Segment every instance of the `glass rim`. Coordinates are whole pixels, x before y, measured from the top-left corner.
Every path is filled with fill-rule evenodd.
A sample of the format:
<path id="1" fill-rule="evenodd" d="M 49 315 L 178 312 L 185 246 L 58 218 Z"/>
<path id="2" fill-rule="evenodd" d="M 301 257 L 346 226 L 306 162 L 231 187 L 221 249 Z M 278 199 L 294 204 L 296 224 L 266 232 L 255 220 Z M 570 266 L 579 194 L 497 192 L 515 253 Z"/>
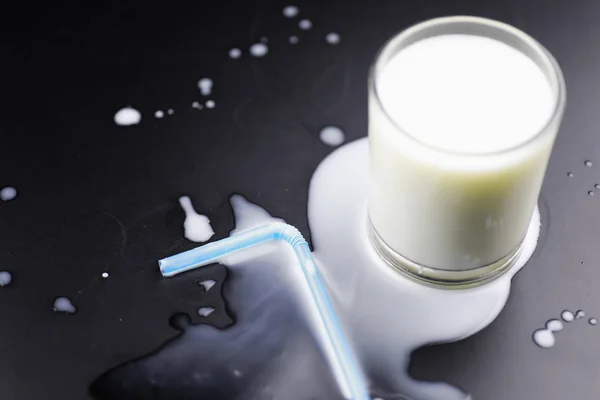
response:
<path id="1" fill-rule="evenodd" d="M 369 85 L 372 90 L 378 106 L 390 124 L 416 144 L 443 154 L 476 158 L 509 153 L 528 146 L 549 131 L 551 126 L 561 119 L 564 112 L 566 101 L 566 86 L 561 68 L 556 60 L 550 52 L 534 38 L 517 28 L 505 23 L 486 18 L 471 16 L 449 16 L 431 19 L 415 24 L 403 30 L 388 40 L 377 53 L 369 71 Z M 408 39 L 413 36 L 438 26 L 449 25 L 463 23 L 488 27 L 496 29 L 514 37 L 527 46 L 531 51 L 535 52 L 548 71 L 544 71 L 538 64 L 537 66 L 556 89 L 556 93 L 553 89 L 553 109 L 545 123 L 532 137 L 525 141 L 503 149 L 484 152 L 468 152 L 445 149 L 425 142 L 417 138 L 392 118 L 384 106 L 378 93 L 377 76 L 390 59 L 397 44 Z M 515 47 L 496 38 L 483 35 L 469 34 L 475 36 L 481 36 L 500 41 L 514 48 Z M 530 59 L 531 56 L 516 48 Z"/>

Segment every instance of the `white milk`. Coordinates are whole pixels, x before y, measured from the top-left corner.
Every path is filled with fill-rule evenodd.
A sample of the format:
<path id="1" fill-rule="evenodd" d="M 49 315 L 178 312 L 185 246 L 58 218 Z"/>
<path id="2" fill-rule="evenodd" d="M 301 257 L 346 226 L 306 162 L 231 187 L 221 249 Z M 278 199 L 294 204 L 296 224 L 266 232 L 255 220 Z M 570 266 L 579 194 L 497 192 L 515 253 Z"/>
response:
<path id="1" fill-rule="evenodd" d="M 0 287 L 6 286 L 9 285 L 12 280 L 12 276 L 10 272 L 6 271 L 0 271 Z"/>
<path id="2" fill-rule="evenodd" d="M 138 110 L 128 106 L 121 109 L 115 113 L 114 118 L 115 123 L 120 126 L 130 126 L 138 124 L 141 120 L 141 114 Z"/>
<path id="3" fill-rule="evenodd" d="M 369 145 L 366 138 L 341 146 L 321 162 L 311 179 L 308 206 L 308 218 L 314 253 L 346 332 L 355 348 L 364 370 L 375 388 L 397 394 L 402 394 L 413 400 L 464 400 L 470 397 L 458 389 L 444 383 L 415 381 L 407 374 L 411 352 L 426 344 L 456 341 L 474 334 L 490 324 L 501 311 L 509 295 L 511 279 L 527 262 L 535 250 L 540 229 L 540 214 L 534 211 L 523 249 L 516 262 L 504 275 L 485 285 L 469 289 L 449 290 L 431 287 L 409 280 L 380 258 L 369 241 L 367 233 L 367 192 L 370 157 Z M 388 399 L 403 398 L 391 396 L 381 396 Z"/>
<path id="4" fill-rule="evenodd" d="M 192 204 L 191 199 L 187 196 L 183 196 L 179 198 L 179 202 L 184 211 L 186 216 L 184 222 L 184 236 L 189 240 L 195 242 L 204 242 L 209 240 L 215 233 L 210 224 L 209 218 L 204 215 L 201 215 L 196 212 Z"/>
<path id="5" fill-rule="evenodd" d="M 76 307 L 72 304 L 71 300 L 66 297 L 60 297 L 56 298 L 53 304 L 53 310 L 56 312 L 71 314 L 73 314 L 77 311 Z"/>
<path id="6" fill-rule="evenodd" d="M 555 134 L 546 135 L 526 144 L 542 130 L 551 118 L 555 106 L 554 93 L 542 70 L 527 56 L 502 42 L 480 36 L 452 34 L 432 37 L 415 42 L 392 56 L 382 70 L 375 72 L 374 91 L 370 92 L 369 131 L 371 156 L 369 198 L 369 216 L 375 230 L 389 247 L 404 257 L 423 266 L 446 270 L 467 270 L 494 263 L 518 248 L 525 235 L 535 207 Z"/>
<path id="7" fill-rule="evenodd" d="M 0 190 L 0 199 L 4 201 L 9 201 L 14 199 L 17 195 L 17 190 L 13 187 L 5 187 Z"/>

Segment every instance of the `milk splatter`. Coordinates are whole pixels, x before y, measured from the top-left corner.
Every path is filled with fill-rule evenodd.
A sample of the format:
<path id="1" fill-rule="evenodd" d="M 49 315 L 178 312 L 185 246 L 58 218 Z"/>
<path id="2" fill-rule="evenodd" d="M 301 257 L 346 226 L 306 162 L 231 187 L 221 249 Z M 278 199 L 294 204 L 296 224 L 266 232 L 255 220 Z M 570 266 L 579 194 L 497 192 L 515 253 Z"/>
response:
<path id="1" fill-rule="evenodd" d="M 274 218 L 263 208 L 256 204 L 249 202 L 244 196 L 237 194 L 231 196 L 230 201 L 234 212 L 235 228 L 230 233 L 231 236 L 260 226 L 270 222 L 285 222 L 279 218 Z"/>
<path id="2" fill-rule="evenodd" d="M 584 317 L 586 315 L 584 311 L 582 310 L 578 310 L 575 315 L 576 320 L 577 319 L 580 319 Z"/>
<path id="3" fill-rule="evenodd" d="M 238 59 L 241 57 L 242 53 L 242 51 L 238 48 L 231 48 L 229 52 L 229 57 L 233 59 Z"/>
<path id="4" fill-rule="evenodd" d="M 592 167 L 593 165 L 592 161 L 588 160 L 587 159 L 584 163 L 585 166 L 588 167 Z"/>
<path id="5" fill-rule="evenodd" d="M 216 281 L 211 279 L 212 280 L 206 280 L 199 282 L 198 283 L 199 286 L 203 287 L 204 291 L 207 292 L 216 284 Z"/>
<path id="6" fill-rule="evenodd" d="M 526 264 L 536 247 L 540 228 L 540 216 L 537 208 L 532 218 L 522 252 L 513 267 L 499 278 L 481 287 L 456 291 L 432 288 L 407 279 L 382 260 L 370 244 L 366 227 L 369 159 L 368 139 L 364 138 L 341 147 L 329 155 L 319 166 L 313 175 L 309 189 L 308 217 L 315 254 L 337 309 L 360 358 L 364 370 L 372 382 L 380 382 L 383 391 L 400 394 L 415 399 L 463 400 L 468 395 L 446 383 L 415 382 L 407 373 L 411 351 L 428 343 L 452 342 L 471 336 L 491 323 L 503 308 L 509 295 L 511 278 Z"/>
<path id="7" fill-rule="evenodd" d="M 211 109 L 215 108 L 215 104 L 216 105 L 214 101 L 212 100 L 207 100 L 205 104 L 207 108 Z"/>
<path id="8" fill-rule="evenodd" d="M 571 322 L 573 321 L 575 317 L 573 313 L 571 312 L 572 311 L 566 310 L 562 312 L 561 317 L 565 322 Z"/>
<path id="9" fill-rule="evenodd" d="M 298 7 L 291 5 L 290 6 L 286 6 L 283 10 L 283 15 L 288 18 L 292 18 L 298 15 L 299 9 L 298 11 Z"/>
<path id="10" fill-rule="evenodd" d="M 102 278 L 106 278 L 104 279 L 108 278 L 109 274 L 106 272 L 104 272 L 101 274 Z"/>
<path id="11" fill-rule="evenodd" d="M 168 115 L 172 115 L 174 114 L 174 110 L 172 109 L 168 109 L 167 112 Z"/>
<path id="12" fill-rule="evenodd" d="M 141 121 L 141 113 L 137 110 L 131 107 L 125 107 L 116 112 L 114 116 L 114 121 L 117 125 L 122 126 L 129 126 L 137 124 Z"/>
<path id="13" fill-rule="evenodd" d="M 184 236 L 189 240 L 195 242 L 204 242 L 209 240 L 215 233 L 211 227 L 209 218 L 203 215 L 198 214 L 193 207 L 191 200 L 188 196 L 183 196 L 179 198 L 179 202 L 186 215 L 184 222 Z"/>
<path id="14" fill-rule="evenodd" d="M 597 320 L 594 318 L 590 318 L 589 320 L 589 324 L 591 325 L 595 325 L 597 324 Z"/>
<path id="15" fill-rule="evenodd" d="M 56 312 L 71 314 L 75 313 L 77 309 L 67 297 L 59 297 L 57 298 L 56 298 L 53 304 L 53 310 Z"/>
<path id="16" fill-rule="evenodd" d="M 164 117 L 164 112 L 161 110 L 157 110 L 154 115 L 155 115 L 155 118 L 160 119 Z"/>
<path id="17" fill-rule="evenodd" d="M 304 19 L 300 21 L 299 24 L 300 29 L 305 30 L 310 30 L 312 27 L 312 23 L 311 21 L 307 19 Z"/>
<path id="18" fill-rule="evenodd" d="M 197 312 L 199 316 L 207 317 L 212 314 L 215 310 L 213 307 L 200 307 Z"/>
<path id="19" fill-rule="evenodd" d="M 326 35 L 326 42 L 330 44 L 338 44 L 340 41 L 340 35 L 334 32 L 333 32 Z"/>
<path id="20" fill-rule="evenodd" d="M 322 129 L 319 136 L 322 142 L 328 145 L 333 147 L 338 146 L 344 142 L 345 136 L 343 132 L 340 128 L 333 126 L 329 126 Z"/>
<path id="21" fill-rule="evenodd" d="M 498 279 L 478 288 L 459 290 L 442 290 L 419 284 L 407 279 L 384 262 L 370 245 L 365 224 L 369 153 L 366 138 L 337 149 L 319 165 L 312 178 L 309 192 L 308 217 L 315 254 L 334 303 L 363 367 L 378 393 L 389 393 L 384 398 L 397 398 L 401 395 L 416 399 L 464 400 L 468 395 L 445 383 L 417 382 L 410 378 L 407 368 L 412 350 L 429 343 L 448 342 L 465 338 L 488 326 L 501 311 L 508 297 L 511 278 L 530 258 L 536 246 L 540 226 L 539 211 L 534 213 L 522 252 L 514 266 Z M 287 251 L 276 251 L 278 243 L 269 243 L 261 254 L 239 253 L 238 261 L 224 260 L 234 278 L 223 287 L 228 304 L 238 318 L 235 325 L 220 331 L 202 325 L 183 327 L 184 332 L 157 353 L 118 368 L 99 379 L 92 389 L 100 386 L 105 388 L 103 399 L 135 397 L 134 393 L 149 393 L 151 379 L 161 379 L 173 387 L 164 386 L 165 393 L 176 393 L 181 387 L 168 382 L 188 380 L 194 384 L 189 393 L 206 393 L 206 398 L 230 398 L 261 399 L 269 387 L 269 397 L 296 400 L 311 398 L 342 399 L 313 340 L 315 334 L 304 335 L 306 324 L 296 322 L 304 314 L 309 322 L 311 313 L 290 311 L 290 304 L 297 304 L 304 311 L 306 301 L 290 303 L 290 299 L 306 299 L 306 288 L 297 284 L 303 281 L 294 256 Z M 231 235 L 275 220 L 266 210 L 237 194 L 230 198 L 236 225 Z M 243 372 L 244 386 L 227 379 L 235 369 Z M 544 345 L 549 345 L 548 330 L 537 339 Z M 192 377 L 194 372 L 208 375 L 199 382 Z M 129 382 L 138 392 L 123 388 L 120 382 Z M 243 362 L 266 367 L 245 368 Z M 164 363 L 174 366 L 165 372 Z"/>
<path id="22" fill-rule="evenodd" d="M 533 336 L 533 340 L 539 347 L 544 348 L 550 348 L 554 346 L 555 342 L 555 337 L 551 330 L 545 329 L 541 329 L 534 332 Z"/>
<path id="23" fill-rule="evenodd" d="M 268 52 L 268 47 L 266 44 L 262 43 L 254 43 L 250 48 L 250 54 L 255 57 L 261 57 L 265 56 Z"/>
<path id="24" fill-rule="evenodd" d="M 10 187 L 4 187 L 4 188 L 0 190 L 0 199 L 4 201 L 9 201 L 14 199 L 17 195 L 17 190 L 13 187 L 8 186 Z"/>
<path id="25" fill-rule="evenodd" d="M 199 110 L 203 109 L 203 107 L 199 102 L 195 101 L 192 104 L 192 108 L 194 108 Z"/>
<path id="26" fill-rule="evenodd" d="M 10 284 L 12 280 L 12 276 L 10 272 L 6 271 L 0 271 L 0 287 L 2 287 L 6 286 Z"/>
<path id="27" fill-rule="evenodd" d="M 211 94 L 213 86 L 213 81 L 209 78 L 203 78 L 198 81 L 198 87 L 200 90 L 202 95 L 204 96 L 208 96 Z"/>
<path id="28" fill-rule="evenodd" d="M 161 384 L 159 398 L 190 398 L 259 400 L 272 399 L 299 400 L 314 399 L 343 400 L 314 332 L 309 328 L 314 315 L 306 312 L 308 291 L 294 255 L 287 247 L 277 242 L 270 242 L 239 254 L 238 261 L 222 260 L 228 267 L 215 268 L 223 272 L 213 275 L 218 284 L 226 274 L 227 280 L 221 287 L 227 306 L 213 297 L 217 292 L 202 297 L 200 308 L 215 308 L 214 314 L 232 312 L 235 317 L 235 324 L 226 323 L 216 328 L 204 325 L 203 315 L 210 310 L 202 310 L 197 323 L 191 323 L 190 317 L 180 313 L 170 319 L 170 325 L 182 332 L 160 347 L 156 352 L 117 367 L 98 378 L 90 387 L 92 397 L 101 400 L 120 398 L 142 398 Z M 236 194 L 230 200 L 236 219 L 236 229 L 242 230 L 278 220 L 271 217 L 267 211 Z M 197 315 L 197 307 L 191 310 Z M 186 279 L 185 274 L 177 280 Z"/>
<path id="29" fill-rule="evenodd" d="M 562 322 L 556 319 L 551 319 L 553 320 L 549 320 L 546 324 L 546 328 L 551 331 L 554 332 L 560 331 L 563 330 L 564 326 L 563 326 Z"/>
<path id="30" fill-rule="evenodd" d="M 299 42 L 299 38 L 296 36 L 290 36 L 289 39 L 288 39 L 291 44 L 297 44 Z"/>

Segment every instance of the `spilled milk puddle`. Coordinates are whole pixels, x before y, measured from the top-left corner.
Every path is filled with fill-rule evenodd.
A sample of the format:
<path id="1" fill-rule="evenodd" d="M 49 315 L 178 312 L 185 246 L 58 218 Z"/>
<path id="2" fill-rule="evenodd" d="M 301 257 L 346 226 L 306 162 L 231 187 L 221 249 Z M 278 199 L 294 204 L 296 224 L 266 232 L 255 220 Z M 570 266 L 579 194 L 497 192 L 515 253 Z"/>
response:
<path id="1" fill-rule="evenodd" d="M 182 333 L 170 340 L 154 353 L 116 367 L 96 379 L 90 387 L 90 393 L 97 399 L 295 399 L 342 399 L 332 376 L 302 310 L 297 294 L 288 286 L 294 277 L 282 267 L 290 262 L 283 246 L 276 253 L 240 263 L 229 269 L 227 280 L 222 266 L 221 278 L 215 278 L 215 282 L 199 281 L 199 296 L 211 294 L 212 302 L 200 308 L 214 308 L 207 318 L 221 315 L 221 320 L 230 318 L 231 324 L 221 329 L 204 324 L 192 324 L 188 314 L 175 314 L 169 323 Z M 228 306 L 215 298 L 222 292 Z M 174 279 L 187 279 L 183 276 Z"/>
<path id="2" fill-rule="evenodd" d="M 308 213 L 315 254 L 341 320 L 373 389 L 378 392 L 373 398 L 429 400 L 465 400 L 468 394 L 448 384 L 415 381 L 407 373 L 411 351 L 426 344 L 454 341 L 474 334 L 492 322 L 504 306 L 510 290 L 510 279 L 528 260 L 535 248 L 539 231 L 539 212 L 534 215 L 524 250 L 515 267 L 501 278 L 485 286 L 467 290 L 446 290 L 430 288 L 405 279 L 387 266 L 370 247 L 365 231 L 368 142 L 362 139 L 341 147 L 325 159 L 314 173 L 309 193 Z M 227 257 L 224 262 L 229 268 L 229 279 L 223 280 L 214 278 L 215 282 L 197 281 L 198 290 L 207 295 L 221 289 L 235 323 L 221 330 L 207 325 L 191 325 L 183 316 L 177 316 L 175 325 L 183 332 L 153 354 L 117 367 L 98 378 L 91 386 L 91 393 L 98 399 L 194 398 L 219 399 L 334 399 L 341 397 L 313 332 L 303 279 L 289 250 L 277 243 L 261 245 L 250 255 L 245 253 Z M 235 194 L 230 200 L 236 224 L 233 234 L 277 220 L 261 207 Z M 223 308 L 204 303 L 196 313 L 208 319 L 223 312 Z M 198 227 L 185 224 L 185 234 L 201 226 L 207 231 L 207 220 L 198 220 Z M 189 204 L 183 203 L 187 216 L 193 214 Z M 185 275 L 172 279 L 187 279 Z"/>

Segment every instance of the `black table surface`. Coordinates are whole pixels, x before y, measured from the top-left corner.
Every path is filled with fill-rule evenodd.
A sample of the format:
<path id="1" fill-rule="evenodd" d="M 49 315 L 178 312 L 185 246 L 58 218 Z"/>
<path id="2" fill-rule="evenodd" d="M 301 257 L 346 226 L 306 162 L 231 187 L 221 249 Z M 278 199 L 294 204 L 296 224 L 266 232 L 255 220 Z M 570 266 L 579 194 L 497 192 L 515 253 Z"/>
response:
<path id="1" fill-rule="evenodd" d="M 196 246 L 182 238 L 183 213 L 176 200 L 181 194 L 190 194 L 198 211 L 210 217 L 218 239 L 234 227 L 228 197 L 236 191 L 295 225 L 310 238 L 306 213 L 309 180 L 317 164 L 333 149 L 320 142 L 318 132 L 325 125 L 341 126 L 348 142 L 367 135 L 366 77 L 377 49 L 392 35 L 413 23 L 437 16 L 468 14 L 493 18 L 513 24 L 534 36 L 556 56 L 565 73 L 569 101 L 541 195 L 543 234 L 534 259 L 513 280 L 512 293 L 502 314 L 485 330 L 461 342 L 423 348 L 414 352 L 409 372 L 417 379 L 446 381 L 467 390 L 477 399 L 600 399 L 600 330 L 581 320 L 558 335 L 556 347 L 544 351 L 532 343 L 532 332 L 565 310 L 585 310 L 588 316 L 600 315 L 600 203 L 600 191 L 588 196 L 600 179 L 600 3 L 594 0 L 568 2 L 498 1 L 443 1 L 297 2 L 302 15 L 315 23 L 311 31 L 299 31 L 296 21 L 282 17 L 283 2 L 115 2 L 3 6 L 0 70 L 0 187 L 15 186 L 20 193 L 14 201 L 0 203 L 0 269 L 12 272 L 13 283 L 0 289 L 0 394 L 1 399 L 90 399 L 89 384 L 101 374 L 117 365 L 152 352 L 179 333 L 167 323 L 175 312 L 194 314 L 200 299 L 188 279 L 163 280 L 158 272 L 156 259 Z M 214 79 L 215 110 L 194 111 L 190 105 L 201 98 L 196 83 L 204 75 Z M 126 128 L 114 124 L 114 112 L 130 104 L 143 113 L 141 124 Z M 72 299 L 79 311 L 73 316 L 55 314 L 51 302 L 61 294 Z M 265 35 L 269 40 L 269 55 L 260 59 L 247 56 L 248 47 Z M 337 31 L 343 40 L 336 46 L 325 44 L 324 34 Z M 227 56 L 231 47 L 239 47 L 247 54 L 235 62 Z M 157 121 L 154 110 L 173 108 L 175 115 Z M 290 35 L 299 35 L 301 41 L 294 47 L 287 42 Z M 207 320 L 217 326 L 225 324 L 218 316 Z"/>

